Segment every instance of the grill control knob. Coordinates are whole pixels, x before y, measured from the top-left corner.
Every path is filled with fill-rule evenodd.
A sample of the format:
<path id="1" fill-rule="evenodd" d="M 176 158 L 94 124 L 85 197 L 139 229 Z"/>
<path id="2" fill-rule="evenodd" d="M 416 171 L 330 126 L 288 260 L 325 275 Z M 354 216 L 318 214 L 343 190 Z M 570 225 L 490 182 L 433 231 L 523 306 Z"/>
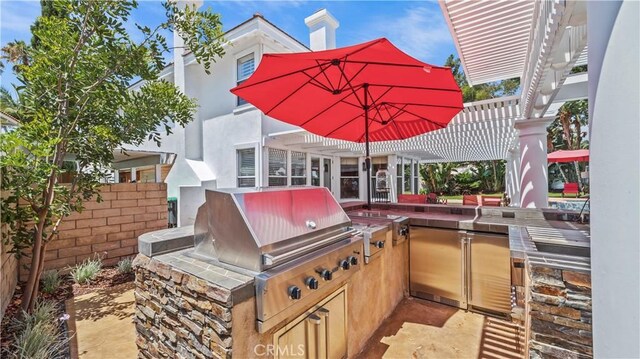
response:
<path id="1" fill-rule="evenodd" d="M 321 271 L 320 275 L 325 281 L 329 281 L 332 280 L 332 272 L 329 270 L 326 269 Z"/>
<path id="2" fill-rule="evenodd" d="M 339 266 L 344 270 L 349 270 L 351 266 L 351 264 L 349 260 L 342 260 L 341 262 L 340 260 Z"/>
<path id="3" fill-rule="evenodd" d="M 296 286 L 291 286 L 288 291 L 289 293 L 289 297 L 294 300 L 299 300 L 301 297 L 302 292 L 300 288 Z"/>
<path id="4" fill-rule="evenodd" d="M 373 245 L 377 248 L 384 248 L 384 246 L 385 242 L 383 241 L 377 241 L 371 244 Z"/>
<path id="5" fill-rule="evenodd" d="M 348 259 L 349 263 L 353 266 L 357 265 L 358 263 L 358 258 L 354 256 L 349 256 Z"/>
<path id="6" fill-rule="evenodd" d="M 409 229 L 407 227 L 403 227 L 399 229 L 399 234 L 402 236 L 407 236 L 409 232 Z"/>
<path id="7" fill-rule="evenodd" d="M 307 287 L 312 290 L 314 290 L 318 289 L 319 285 L 319 283 L 317 279 L 313 277 L 308 277 L 305 282 L 306 282 Z"/>

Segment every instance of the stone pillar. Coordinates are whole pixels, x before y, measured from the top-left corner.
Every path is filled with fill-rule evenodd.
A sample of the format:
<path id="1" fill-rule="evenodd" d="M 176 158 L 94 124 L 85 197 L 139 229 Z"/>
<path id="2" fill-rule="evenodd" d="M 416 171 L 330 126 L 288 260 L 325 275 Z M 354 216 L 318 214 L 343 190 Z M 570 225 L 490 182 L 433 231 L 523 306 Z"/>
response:
<path id="1" fill-rule="evenodd" d="M 520 158 L 520 153 L 518 147 L 508 150 L 506 162 L 505 181 L 505 188 L 508 195 L 511 201 L 510 206 L 516 207 L 520 207 L 520 184 L 519 180 Z"/>
<path id="2" fill-rule="evenodd" d="M 640 113 L 637 108 L 640 95 L 640 48 L 638 38 L 640 31 L 640 3 L 636 1 L 587 1 L 586 5 L 588 13 L 588 35 L 590 147 L 591 269 L 593 284 L 593 314 L 594 358 L 640 358 L 640 285 L 640 263 L 638 259 L 640 244 L 638 233 L 640 213 L 638 202 L 640 195 L 640 174 L 638 156 L 640 152 Z"/>
<path id="3" fill-rule="evenodd" d="M 519 138 L 520 158 L 519 177 L 520 197 L 519 206 L 523 208 L 544 208 L 548 207 L 548 185 L 547 152 L 547 134 L 546 127 L 551 123 L 551 119 L 543 118 L 541 119 L 529 119 L 516 121 L 515 128 L 519 130 Z"/>

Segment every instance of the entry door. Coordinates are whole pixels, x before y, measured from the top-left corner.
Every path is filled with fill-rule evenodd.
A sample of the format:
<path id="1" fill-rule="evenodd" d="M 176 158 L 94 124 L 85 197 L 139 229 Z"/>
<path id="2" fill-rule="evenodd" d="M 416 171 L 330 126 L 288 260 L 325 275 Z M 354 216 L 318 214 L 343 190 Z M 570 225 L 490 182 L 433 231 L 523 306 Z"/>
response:
<path id="1" fill-rule="evenodd" d="M 320 158 L 316 157 L 311 157 L 311 185 L 314 186 L 321 186 L 321 176 L 322 172 L 321 169 L 321 162 Z"/>
<path id="2" fill-rule="evenodd" d="M 325 158 L 323 160 L 323 180 L 324 184 L 323 185 L 331 191 L 331 163 L 331 159 Z"/>

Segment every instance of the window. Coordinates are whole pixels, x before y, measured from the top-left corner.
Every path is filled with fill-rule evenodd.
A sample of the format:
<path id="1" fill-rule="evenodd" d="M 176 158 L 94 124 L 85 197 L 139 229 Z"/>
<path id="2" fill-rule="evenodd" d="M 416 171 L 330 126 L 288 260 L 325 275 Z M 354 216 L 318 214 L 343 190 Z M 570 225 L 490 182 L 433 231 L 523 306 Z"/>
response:
<path id="1" fill-rule="evenodd" d="M 353 198 L 359 198 L 359 183 L 358 158 L 341 158 L 341 165 L 340 170 L 341 174 L 340 179 L 340 194 L 342 199 Z"/>
<path id="2" fill-rule="evenodd" d="M 250 53 L 238 59 L 237 60 L 237 85 L 239 85 L 249 78 L 253 73 L 255 69 L 255 62 L 254 53 Z M 248 103 L 243 99 L 237 96 L 237 104 L 238 106 Z"/>
<path id="3" fill-rule="evenodd" d="M 269 148 L 268 153 L 268 186 L 287 186 L 287 151 L 279 149 Z"/>
<path id="4" fill-rule="evenodd" d="M 411 194 L 412 192 L 412 185 L 411 181 L 412 177 L 412 169 L 411 160 L 405 159 L 403 159 L 403 184 L 404 182 L 403 189 L 403 193 L 407 194 Z"/>
<path id="5" fill-rule="evenodd" d="M 314 186 L 320 186 L 320 159 L 318 158 L 313 158 L 312 156 L 311 163 L 311 185 Z"/>
<path id="6" fill-rule="evenodd" d="M 245 149 L 237 149 L 237 187 L 256 187 L 255 166 L 255 148 L 247 148 Z"/>
<path id="7" fill-rule="evenodd" d="M 291 151 L 291 185 L 295 186 L 307 184 L 306 179 L 306 154 L 302 152 Z"/>

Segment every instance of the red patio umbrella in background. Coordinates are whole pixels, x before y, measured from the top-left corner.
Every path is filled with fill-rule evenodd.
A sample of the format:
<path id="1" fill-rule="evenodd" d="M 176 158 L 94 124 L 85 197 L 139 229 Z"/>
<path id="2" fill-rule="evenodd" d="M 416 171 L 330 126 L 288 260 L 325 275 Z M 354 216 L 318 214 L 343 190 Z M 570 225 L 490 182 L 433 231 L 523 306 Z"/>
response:
<path id="1" fill-rule="evenodd" d="M 548 162 L 557 163 L 562 163 L 578 161 L 589 161 L 589 149 L 581 149 L 579 150 L 559 150 L 548 154 Z"/>
<path id="2" fill-rule="evenodd" d="M 265 54 L 254 74 L 231 92 L 251 103 L 271 117 L 303 128 L 312 133 L 325 137 L 365 143 L 368 206 L 370 206 L 370 172 L 369 141 L 401 140 L 446 127 L 451 120 L 463 107 L 461 92 L 449 68 L 429 65 L 402 52 L 385 38 L 361 44 L 327 51 L 280 54 Z"/>

